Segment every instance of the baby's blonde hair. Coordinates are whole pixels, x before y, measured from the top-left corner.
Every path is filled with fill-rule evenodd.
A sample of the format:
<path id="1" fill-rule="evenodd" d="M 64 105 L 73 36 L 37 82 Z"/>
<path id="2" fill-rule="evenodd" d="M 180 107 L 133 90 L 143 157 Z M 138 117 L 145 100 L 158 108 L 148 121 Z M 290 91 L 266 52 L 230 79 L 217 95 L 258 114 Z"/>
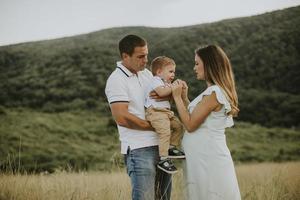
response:
<path id="1" fill-rule="evenodd" d="M 172 59 L 168 57 L 164 56 L 159 56 L 155 58 L 154 58 L 151 63 L 150 66 L 150 70 L 151 68 L 152 74 L 155 76 L 156 75 L 158 70 L 161 69 L 163 69 L 165 66 L 172 65 L 176 66 L 175 61 Z"/>

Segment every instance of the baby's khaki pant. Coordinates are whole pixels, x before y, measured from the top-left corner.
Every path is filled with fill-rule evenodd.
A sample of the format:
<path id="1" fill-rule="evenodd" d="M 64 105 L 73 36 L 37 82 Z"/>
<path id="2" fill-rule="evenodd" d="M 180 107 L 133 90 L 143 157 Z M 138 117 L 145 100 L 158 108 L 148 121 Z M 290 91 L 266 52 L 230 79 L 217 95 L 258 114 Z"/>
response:
<path id="1" fill-rule="evenodd" d="M 150 107 L 146 109 L 146 119 L 150 122 L 152 126 L 155 130 L 159 137 L 159 155 L 162 156 L 168 156 L 168 151 L 170 144 L 174 146 L 178 146 L 179 145 L 182 138 L 184 129 L 181 123 L 177 117 L 176 116 L 175 117 L 173 112 L 168 109 L 164 108 L 156 108 Z"/>

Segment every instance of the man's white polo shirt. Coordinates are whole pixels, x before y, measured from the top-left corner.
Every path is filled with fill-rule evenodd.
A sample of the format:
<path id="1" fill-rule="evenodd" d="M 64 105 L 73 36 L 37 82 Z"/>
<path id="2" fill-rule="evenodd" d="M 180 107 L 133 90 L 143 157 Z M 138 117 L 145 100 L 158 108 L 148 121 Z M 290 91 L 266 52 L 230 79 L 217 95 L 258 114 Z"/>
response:
<path id="1" fill-rule="evenodd" d="M 121 62 L 117 62 L 117 68 L 112 73 L 107 80 L 106 85 L 105 91 L 108 101 L 110 105 L 114 103 L 121 102 L 129 102 L 128 110 L 130 113 L 142 119 L 145 119 L 145 110 L 144 106 L 145 96 L 145 91 L 153 77 L 151 73 L 148 69 L 138 72 L 138 75 L 130 72 Z M 118 131 L 120 136 L 121 146 L 121 154 L 127 154 L 127 148 L 134 149 L 151 146 L 158 145 L 158 138 L 157 134 L 153 131 L 146 131 L 131 129 L 118 125 Z"/>

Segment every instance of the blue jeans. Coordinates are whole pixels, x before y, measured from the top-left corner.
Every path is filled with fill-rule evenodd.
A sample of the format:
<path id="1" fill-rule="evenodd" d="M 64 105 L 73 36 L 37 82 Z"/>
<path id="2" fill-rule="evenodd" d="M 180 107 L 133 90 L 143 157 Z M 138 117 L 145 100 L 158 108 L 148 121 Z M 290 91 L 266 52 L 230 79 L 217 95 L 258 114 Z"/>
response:
<path id="1" fill-rule="evenodd" d="M 127 153 L 125 156 L 125 163 L 127 167 L 127 172 L 131 180 L 132 190 L 132 200 L 168 200 L 170 199 L 172 183 L 171 175 L 166 173 L 161 170 L 157 170 L 156 166 L 159 160 L 159 155 L 158 146 L 152 146 L 150 147 L 146 147 L 132 150 L 128 149 Z"/>

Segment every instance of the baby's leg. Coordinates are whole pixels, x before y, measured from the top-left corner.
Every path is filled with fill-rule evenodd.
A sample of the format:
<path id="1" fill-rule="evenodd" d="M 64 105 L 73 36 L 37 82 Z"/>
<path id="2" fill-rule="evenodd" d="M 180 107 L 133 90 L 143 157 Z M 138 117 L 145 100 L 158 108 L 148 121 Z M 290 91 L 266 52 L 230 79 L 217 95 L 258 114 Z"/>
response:
<path id="1" fill-rule="evenodd" d="M 167 113 L 158 111 L 150 110 L 147 109 L 147 113 L 146 118 L 151 124 L 155 131 L 158 135 L 159 139 L 159 155 L 162 157 L 167 157 L 168 155 L 168 151 L 170 144 L 171 131 L 170 128 L 170 120 Z"/>
<path id="2" fill-rule="evenodd" d="M 183 136 L 184 130 L 183 126 L 180 121 L 176 116 L 173 116 L 170 120 L 170 124 L 172 132 L 170 140 L 170 144 L 173 146 L 178 147 L 180 144 L 181 140 Z"/>

